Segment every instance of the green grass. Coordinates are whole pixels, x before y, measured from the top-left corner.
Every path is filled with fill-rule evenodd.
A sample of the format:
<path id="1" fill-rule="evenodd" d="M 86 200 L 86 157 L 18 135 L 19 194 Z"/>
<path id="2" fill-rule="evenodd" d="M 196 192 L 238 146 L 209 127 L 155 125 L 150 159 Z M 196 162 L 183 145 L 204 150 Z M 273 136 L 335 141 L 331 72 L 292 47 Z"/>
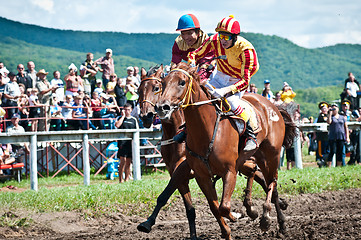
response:
<path id="1" fill-rule="evenodd" d="M 22 209 L 37 212 L 72 211 L 78 211 L 84 214 L 84 216 L 97 216 L 114 212 L 121 212 L 125 214 L 137 214 L 143 216 L 149 214 L 149 208 L 155 206 L 157 197 L 165 187 L 169 179 L 168 173 L 155 173 L 143 176 L 142 180 L 118 184 L 117 181 L 106 180 L 104 175 L 92 176 L 90 186 L 84 186 L 82 177 L 74 173 L 68 176 L 65 175 L 53 178 L 43 178 L 39 179 L 39 191 L 37 192 L 30 190 L 30 181 L 25 179 L 20 183 L 13 181 L 4 182 L 1 186 L 13 185 L 22 188 L 29 189 L 22 192 L 0 192 L 0 209 L 3 211 L 9 211 Z M 279 171 L 278 188 L 281 196 L 297 195 L 303 193 L 319 193 L 319 192 L 361 187 L 361 183 L 359 177 L 361 166 L 350 166 L 334 168 L 317 168 L 293 169 L 288 171 L 284 170 Z M 245 177 L 238 177 L 236 188 L 233 197 L 236 198 L 242 198 L 246 182 Z M 196 197 L 203 196 L 195 181 L 191 180 L 190 185 L 192 197 Z M 265 194 L 258 184 L 254 184 L 253 198 L 265 198 Z M 221 179 L 216 186 L 219 196 L 221 196 L 222 184 Z M 169 202 L 170 204 L 177 199 L 173 196 Z M 15 224 L 24 224 L 29 221 L 23 219 L 23 223 L 12 223 Z M 0 220 L 0 226 L 4 219 L 4 215 Z M 6 217 L 7 221 L 12 218 Z"/>

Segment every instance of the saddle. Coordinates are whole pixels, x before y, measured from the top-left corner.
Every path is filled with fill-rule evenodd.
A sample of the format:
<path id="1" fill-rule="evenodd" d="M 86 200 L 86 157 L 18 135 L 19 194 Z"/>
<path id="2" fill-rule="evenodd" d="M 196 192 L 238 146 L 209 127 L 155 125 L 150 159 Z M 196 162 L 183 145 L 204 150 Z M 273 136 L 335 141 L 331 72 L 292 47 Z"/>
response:
<path id="1" fill-rule="evenodd" d="M 239 134 L 242 135 L 244 131 L 246 122 L 249 121 L 249 123 L 254 133 L 259 133 L 262 129 L 261 125 L 261 121 L 259 115 L 255 110 L 252 104 L 246 100 L 245 99 L 241 99 L 241 103 L 240 105 L 244 110 L 245 119 L 242 118 L 238 115 L 233 115 L 235 114 L 231 111 L 226 108 L 230 109 L 229 103 L 228 103 L 226 99 L 221 106 L 222 112 L 229 117 L 233 119 L 238 129 Z M 223 105 L 225 104 L 229 106 L 227 108 Z"/>

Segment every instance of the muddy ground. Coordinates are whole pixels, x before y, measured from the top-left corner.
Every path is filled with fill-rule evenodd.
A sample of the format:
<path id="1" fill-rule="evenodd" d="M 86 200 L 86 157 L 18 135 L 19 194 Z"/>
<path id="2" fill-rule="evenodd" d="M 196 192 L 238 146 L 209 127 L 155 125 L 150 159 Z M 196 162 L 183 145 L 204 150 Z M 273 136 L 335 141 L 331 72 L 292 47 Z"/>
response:
<path id="1" fill-rule="evenodd" d="M 161 212 L 157 222 L 152 231 L 148 234 L 137 231 L 137 225 L 146 219 L 138 216 L 128 216 L 121 214 L 115 214 L 105 217 L 88 219 L 84 220 L 84 216 L 76 212 L 46 213 L 9 212 L 0 214 L 3 216 L 7 214 L 9 218 L 19 219 L 23 218 L 32 219 L 30 226 L 17 228 L 13 227 L 0 227 L 0 239 L 125 239 L 133 240 L 142 239 L 189 239 L 189 230 L 182 202 L 178 196 L 177 200 Z M 278 234 L 277 222 L 274 207 L 272 211 L 272 226 L 268 232 L 262 232 L 259 228 L 259 220 L 252 221 L 247 217 L 242 217 L 235 223 L 229 223 L 232 230 L 232 238 L 238 239 L 361 239 L 361 189 L 352 189 L 344 191 L 328 192 L 317 194 L 306 194 L 287 198 L 290 207 L 284 212 L 287 219 L 287 233 L 283 235 Z M 194 198 L 197 216 L 197 231 L 199 239 L 220 239 L 220 230 L 203 197 Z M 244 211 L 240 200 L 233 199 L 232 209 L 236 211 Z M 261 212 L 263 201 L 255 200 L 256 209 Z"/>

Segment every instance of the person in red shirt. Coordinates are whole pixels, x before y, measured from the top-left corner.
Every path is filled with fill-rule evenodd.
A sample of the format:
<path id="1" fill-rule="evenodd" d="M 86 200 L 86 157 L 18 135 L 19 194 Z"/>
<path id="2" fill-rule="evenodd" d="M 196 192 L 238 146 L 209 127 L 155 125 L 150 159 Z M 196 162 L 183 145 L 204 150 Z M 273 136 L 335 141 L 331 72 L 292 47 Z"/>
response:
<path id="1" fill-rule="evenodd" d="M 188 60 L 188 53 L 195 50 L 201 46 L 205 40 L 210 37 L 200 29 L 200 25 L 198 19 L 192 14 L 186 14 L 181 16 L 178 22 L 178 26 L 176 30 L 182 33 L 176 38 L 172 48 L 172 58 L 171 65 L 178 64 L 183 60 L 187 62 Z M 206 54 L 196 62 L 199 66 L 198 74 L 199 74 L 202 80 L 208 79 L 214 68 L 214 52 L 210 52 Z"/>

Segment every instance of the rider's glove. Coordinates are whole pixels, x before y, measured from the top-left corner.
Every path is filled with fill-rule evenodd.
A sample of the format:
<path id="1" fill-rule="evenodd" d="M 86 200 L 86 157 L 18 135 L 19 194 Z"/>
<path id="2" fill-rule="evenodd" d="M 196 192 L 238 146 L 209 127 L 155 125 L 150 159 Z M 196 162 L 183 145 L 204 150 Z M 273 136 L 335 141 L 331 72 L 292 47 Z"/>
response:
<path id="1" fill-rule="evenodd" d="M 214 89 L 213 93 L 212 94 L 213 96 L 217 98 L 221 98 L 225 96 L 227 93 L 231 92 L 230 88 L 228 87 L 223 87 L 225 88 Z"/>

